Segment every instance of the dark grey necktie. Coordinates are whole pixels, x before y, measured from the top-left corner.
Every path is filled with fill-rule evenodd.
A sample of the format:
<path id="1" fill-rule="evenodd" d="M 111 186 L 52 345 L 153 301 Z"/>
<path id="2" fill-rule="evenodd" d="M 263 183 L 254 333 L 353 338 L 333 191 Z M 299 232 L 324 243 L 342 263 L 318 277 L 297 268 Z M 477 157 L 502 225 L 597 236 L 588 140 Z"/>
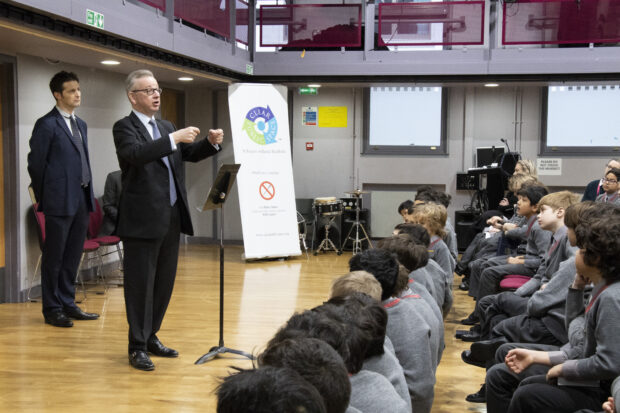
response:
<path id="1" fill-rule="evenodd" d="M 169 174 L 169 185 L 170 205 L 173 206 L 177 199 L 177 195 L 176 188 L 172 171 L 167 155 L 161 158 L 161 159 L 165 164 L 168 170 Z M 152 118 L 148 123 L 152 126 L 153 132 L 153 137 L 152 135 L 154 141 L 160 139 L 161 135 L 156 123 Z"/>
<path id="2" fill-rule="evenodd" d="M 81 163 L 81 182 L 82 186 L 87 186 L 90 182 L 91 179 L 87 161 L 84 148 L 84 144 L 79 131 L 77 123 L 74 117 L 72 116 L 69 117 L 71 126 L 72 138 L 73 141 L 77 147 L 80 155 Z"/>

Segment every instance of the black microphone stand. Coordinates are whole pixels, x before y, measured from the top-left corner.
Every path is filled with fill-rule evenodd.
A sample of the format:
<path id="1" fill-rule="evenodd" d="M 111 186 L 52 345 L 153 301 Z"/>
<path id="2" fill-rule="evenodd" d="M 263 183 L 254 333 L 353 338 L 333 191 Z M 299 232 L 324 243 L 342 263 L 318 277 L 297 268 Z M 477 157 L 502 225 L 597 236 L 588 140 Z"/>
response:
<path id="1" fill-rule="evenodd" d="M 210 348 L 209 352 L 200 357 L 194 364 L 202 364 L 213 359 L 219 355 L 225 353 L 229 353 L 241 355 L 253 361 L 253 356 L 246 352 L 225 347 L 223 335 L 224 325 L 224 240 L 223 232 L 224 222 L 223 206 L 233 184 L 240 164 L 233 164 L 231 165 L 224 165 L 221 167 L 205 204 L 200 210 L 219 209 L 220 213 L 219 228 L 220 247 L 219 248 L 220 272 L 219 283 L 219 340 L 218 345 Z"/>

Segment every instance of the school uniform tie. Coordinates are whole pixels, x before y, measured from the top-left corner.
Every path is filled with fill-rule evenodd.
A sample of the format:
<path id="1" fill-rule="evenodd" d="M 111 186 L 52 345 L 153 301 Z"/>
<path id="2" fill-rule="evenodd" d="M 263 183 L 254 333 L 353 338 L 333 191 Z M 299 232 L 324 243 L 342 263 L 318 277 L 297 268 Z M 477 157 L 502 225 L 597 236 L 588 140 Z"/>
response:
<path id="1" fill-rule="evenodd" d="M 160 158 L 165 164 L 168 170 L 169 176 L 169 183 L 170 205 L 172 206 L 176 203 L 177 197 L 177 193 L 174 178 L 170 164 L 167 156 Z M 153 140 L 161 139 L 161 135 L 156 123 L 152 118 L 148 123 L 152 126 L 153 132 Z"/>
<path id="2" fill-rule="evenodd" d="M 91 179 L 87 161 L 84 148 L 84 143 L 80 134 L 78 126 L 76 120 L 73 116 L 69 116 L 71 128 L 72 135 L 72 139 L 74 143 L 78 149 L 80 155 L 81 165 L 81 184 L 84 188 L 89 184 Z"/>

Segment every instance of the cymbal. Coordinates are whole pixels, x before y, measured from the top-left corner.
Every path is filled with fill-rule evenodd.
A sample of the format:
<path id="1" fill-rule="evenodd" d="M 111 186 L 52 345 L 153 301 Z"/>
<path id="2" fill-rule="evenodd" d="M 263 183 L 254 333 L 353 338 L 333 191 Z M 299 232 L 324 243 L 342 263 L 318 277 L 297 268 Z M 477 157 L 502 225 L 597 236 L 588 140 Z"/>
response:
<path id="1" fill-rule="evenodd" d="M 358 189 L 357 190 L 344 192 L 347 194 L 352 195 L 357 195 L 366 194 L 370 192 L 371 191 L 365 191 Z"/>

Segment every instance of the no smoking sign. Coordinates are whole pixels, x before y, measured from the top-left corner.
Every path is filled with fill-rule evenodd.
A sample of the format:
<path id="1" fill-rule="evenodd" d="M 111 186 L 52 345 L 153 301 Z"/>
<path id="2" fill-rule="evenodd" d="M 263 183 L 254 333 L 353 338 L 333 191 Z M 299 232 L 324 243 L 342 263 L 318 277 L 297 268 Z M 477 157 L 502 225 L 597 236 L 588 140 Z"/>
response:
<path id="1" fill-rule="evenodd" d="M 274 198 L 275 194 L 275 188 L 274 186 L 271 182 L 267 181 L 263 181 L 259 186 L 259 193 L 261 197 L 262 198 L 266 200 L 270 200 Z"/>

